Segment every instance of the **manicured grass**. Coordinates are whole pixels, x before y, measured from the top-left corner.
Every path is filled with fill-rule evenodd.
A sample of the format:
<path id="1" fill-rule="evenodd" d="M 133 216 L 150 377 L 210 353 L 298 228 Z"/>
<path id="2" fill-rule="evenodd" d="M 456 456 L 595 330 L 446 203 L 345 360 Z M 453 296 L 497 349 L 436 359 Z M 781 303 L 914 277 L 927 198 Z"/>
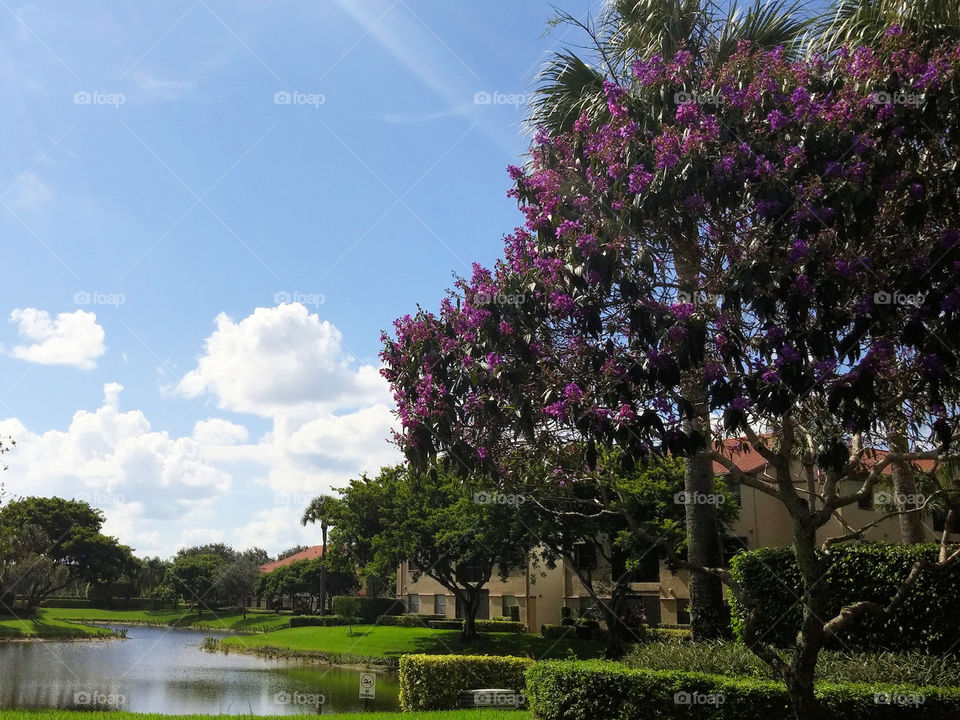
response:
<path id="1" fill-rule="evenodd" d="M 223 611 L 198 613 L 185 610 L 109 610 L 90 608 L 41 608 L 38 613 L 40 617 L 93 622 L 96 621 L 200 628 L 244 632 L 263 632 L 286 627 L 290 616 L 270 613 L 247 613 L 246 619 L 237 611 Z"/>
<path id="2" fill-rule="evenodd" d="M 581 640 L 560 640 L 546 639 L 539 635 L 526 633 L 482 633 L 478 642 L 466 644 L 460 641 L 459 631 L 370 625 L 356 625 L 350 635 L 347 626 L 287 628 L 262 635 L 225 638 L 220 645 L 224 650 L 239 649 L 266 654 L 313 656 L 334 659 L 382 660 L 392 664 L 403 654 L 415 653 L 436 654 L 479 654 L 525 656 L 540 658 L 568 657 L 571 650 L 577 657 L 598 657 L 600 650 L 599 644 Z"/>
<path id="3" fill-rule="evenodd" d="M 238 715 L 177 715 L 143 714 L 120 711 L 91 712 L 83 711 L 41 710 L 36 711 L 18 710 L 0 710 L 0 720 L 237 720 Z M 529 720 L 529 714 L 524 711 L 478 710 L 455 710 L 452 711 L 403 713 L 399 712 L 389 712 L 350 714 L 336 714 L 337 720 Z M 290 719 L 290 715 L 284 716 L 257 716 L 258 719 L 269 720 Z"/>
<path id="4" fill-rule="evenodd" d="M 46 616 L 41 613 L 35 617 L 27 619 L 12 618 L 0 616 L 0 640 L 9 639 L 38 638 L 80 638 L 113 637 L 114 633 L 108 629 L 91 627 L 64 621 Z"/>

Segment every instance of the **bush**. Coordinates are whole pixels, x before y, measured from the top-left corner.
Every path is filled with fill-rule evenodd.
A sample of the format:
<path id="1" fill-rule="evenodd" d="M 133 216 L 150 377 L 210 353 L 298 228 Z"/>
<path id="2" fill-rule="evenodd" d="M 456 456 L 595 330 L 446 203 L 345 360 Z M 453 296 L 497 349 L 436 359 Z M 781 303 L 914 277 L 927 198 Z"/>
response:
<path id="1" fill-rule="evenodd" d="M 943 612 L 960 596 L 960 564 L 947 569 L 922 573 L 910 590 L 893 618 L 885 621 L 871 616 L 865 617 L 838 638 L 834 646 L 867 649 L 916 650 L 936 654 L 958 650 L 955 646 L 960 633 L 960 613 Z M 867 545 L 839 547 L 819 556 L 829 567 L 824 583 L 828 583 L 831 605 L 827 612 L 828 616 L 836 615 L 844 607 L 861 600 L 875 601 L 884 605 L 891 599 L 917 560 L 924 558 L 936 562 L 938 547 L 933 544 L 906 546 L 876 543 Z M 764 548 L 736 555 L 731 562 L 731 574 L 754 600 L 758 615 L 757 633 L 766 641 L 783 646 L 792 645 L 800 626 L 801 579 L 792 548 Z M 745 611 L 738 603 L 733 604 L 733 627 L 738 638 L 742 639 Z"/>
<path id="2" fill-rule="evenodd" d="M 432 629 L 455 630 L 462 630 L 463 624 L 461 620 L 432 620 L 428 622 L 428 627 Z"/>
<path id="3" fill-rule="evenodd" d="M 329 615 L 325 616 L 317 615 L 297 615 L 290 617 L 288 625 L 291 628 L 313 626 L 321 626 L 325 627 L 332 626 L 342 626 L 348 624 L 345 617 L 337 615 Z"/>
<path id="4" fill-rule="evenodd" d="M 429 621 L 437 621 L 444 620 L 445 616 L 439 615 L 403 614 L 405 615 L 385 615 L 381 616 L 376 619 L 376 624 L 386 626 L 417 627 L 428 627 Z"/>
<path id="5" fill-rule="evenodd" d="M 689 628 L 669 627 L 664 627 L 645 628 L 645 632 L 646 636 L 649 641 L 671 643 L 682 643 L 691 641 L 691 632 Z"/>
<path id="6" fill-rule="evenodd" d="M 522 622 L 493 620 L 481 620 L 475 622 L 476 628 L 478 632 L 504 632 L 521 633 L 526 632 L 526 627 Z"/>
<path id="7" fill-rule="evenodd" d="M 541 634 L 544 638 L 553 639 L 558 639 L 566 637 L 575 637 L 575 627 L 572 625 L 558 624 L 545 624 L 541 626 Z"/>
<path id="8" fill-rule="evenodd" d="M 90 600 L 83 598 L 54 597 L 45 600 L 40 604 L 44 607 L 53 608 L 67 608 L 71 609 L 84 608 L 92 608 Z"/>
<path id="9" fill-rule="evenodd" d="M 498 688 L 522 691 L 525 685 L 525 671 L 533 662 L 530 658 L 485 656 L 427 655 L 405 655 L 400 658 L 399 673 L 400 699 L 401 709 L 405 711 L 448 710 L 460 707 L 460 696 L 463 691 L 475 689 Z"/>
<path id="10" fill-rule="evenodd" d="M 383 615 L 400 615 L 405 611 L 402 600 L 391 598 L 357 597 L 353 596 L 335 596 L 332 601 L 333 614 L 346 616 L 352 614 L 352 605 L 356 604 L 358 608 L 358 615 L 364 623 L 372 623 L 379 617 Z"/>
<path id="11" fill-rule="evenodd" d="M 745 718 L 763 718 L 767 720 L 793 720 L 794 716 L 783 682 L 750 678 L 734 678 L 696 673 L 631 669 L 615 663 L 596 661 L 546 661 L 533 666 L 527 670 L 526 695 L 532 714 L 540 720 L 637 720 L 651 716 L 651 709 L 656 708 L 656 718 L 688 719 L 694 710 L 702 708 L 717 720 L 741 720 Z M 848 720 L 954 720 L 960 711 L 960 689 L 890 685 L 878 686 L 821 683 L 817 692 L 827 717 L 841 717 Z M 922 698 L 922 705 L 912 706 L 882 702 L 892 696 L 910 699 Z"/>

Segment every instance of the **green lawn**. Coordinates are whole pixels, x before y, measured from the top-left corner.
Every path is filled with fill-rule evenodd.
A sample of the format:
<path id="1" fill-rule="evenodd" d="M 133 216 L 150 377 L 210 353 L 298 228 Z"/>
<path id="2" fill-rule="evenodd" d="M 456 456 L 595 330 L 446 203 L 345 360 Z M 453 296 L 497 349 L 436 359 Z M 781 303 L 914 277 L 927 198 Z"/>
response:
<path id="1" fill-rule="evenodd" d="M 48 710 L 29 711 L 23 710 L 0 710 L 0 720 L 237 720 L 238 715 L 170 715 L 133 713 L 122 711 L 110 711 L 100 712 Z M 481 710 L 456 710 L 435 712 L 414 712 L 408 713 L 390 712 L 351 714 L 337 714 L 338 720 L 529 720 L 529 715 L 523 711 Z M 278 720 L 282 717 L 287 720 L 292 716 L 257 716 L 258 720 Z"/>
<path id="2" fill-rule="evenodd" d="M 231 637 L 222 640 L 221 647 L 226 650 L 236 648 L 268 654 L 280 654 L 340 658 L 374 659 L 394 662 L 400 655 L 411 653 L 442 654 L 479 654 L 541 657 L 567 657 L 570 651 L 581 657 L 597 657 L 601 646 L 582 640 L 548 640 L 539 635 L 526 633 L 482 633 L 477 643 L 463 644 L 459 638 L 459 631 L 372 625 L 356 625 L 351 636 L 345 626 L 288 628 L 260 635 Z"/>
<path id="3" fill-rule="evenodd" d="M 0 617 L 0 640 L 7 639 L 34 638 L 77 638 L 114 637 L 113 633 L 108 629 L 85 626 L 46 616 L 42 612 L 32 619 L 21 619 Z"/>
<path id="4" fill-rule="evenodd" d="M 59 619 L 59 620 L 96 621 L 188 627 L 246 632 L 262 632 L 286 627 L 290 617 L 269 613 L 248 613 L 245 619 L 241 613 L 233 611 L 196 613 L 184 610 L 109 610 L 90 608 L 42 608 L 39 612 L 40 617 Z"/>

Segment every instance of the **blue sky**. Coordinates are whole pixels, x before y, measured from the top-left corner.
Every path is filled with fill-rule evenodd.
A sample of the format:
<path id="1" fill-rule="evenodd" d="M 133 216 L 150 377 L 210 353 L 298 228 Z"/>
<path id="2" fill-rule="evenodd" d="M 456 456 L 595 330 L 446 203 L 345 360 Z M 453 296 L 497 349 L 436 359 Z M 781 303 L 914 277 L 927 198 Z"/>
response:
<path id="1" fill-rule="evenodd" d="M 107 529 L 141 553 L 168 555 L 180 546 L 214 539 L 271 550 L 316 541 L 317 530 L 300 528 L 296 518 L 309 497 L 397 457 L 386 440 L 391 420 L 389 395 L 377 375 L 380 330 L 419 303 L 434 307 L 455 273 L 467 273 L 473 260 L 489 265 L 501 251 L 501 237 L 522 220 L 507 192 L 506 170 L 526 149 L 523 101 L 547 52 L 579 38 L 563 29 L 544 34 L 552 5 L 541 1 L 469 3 L 434 0 L 326 0 L 317 3 L 186 1 L 164 3 L 4 4 L 0 11 L 0 76 L 5 87 L 0 162 L 0 234 L 5 260 L 0 313 L 0 430 L 18 441 L 2 477 L 10 495 L 52 494 L 89 499 L 108 514 Z M 598 1 L 570 0 L 553 4 L 581 17 Z"/>

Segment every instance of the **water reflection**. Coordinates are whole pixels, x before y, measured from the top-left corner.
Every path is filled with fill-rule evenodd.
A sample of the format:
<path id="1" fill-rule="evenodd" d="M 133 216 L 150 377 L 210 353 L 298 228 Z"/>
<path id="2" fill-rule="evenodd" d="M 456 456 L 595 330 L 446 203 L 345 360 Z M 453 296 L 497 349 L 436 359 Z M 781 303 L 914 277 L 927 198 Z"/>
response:
<path id="1" fill-rule="evenodd" d="M 328 714 L 333 712 L 396 710 L 398 706 L 398 688 L 394 675 L 378 673 L 375 700 L 359 700 L 359 671 L 234 654 L 208 653 L 199 648 L 204 637 L 223 635 L 211 631 L 133 626 L 127 628 L 127 639 L 83 642 L 0 642 L 0 708 L 120 709 L 140 712 L 250 714 Z"/>

